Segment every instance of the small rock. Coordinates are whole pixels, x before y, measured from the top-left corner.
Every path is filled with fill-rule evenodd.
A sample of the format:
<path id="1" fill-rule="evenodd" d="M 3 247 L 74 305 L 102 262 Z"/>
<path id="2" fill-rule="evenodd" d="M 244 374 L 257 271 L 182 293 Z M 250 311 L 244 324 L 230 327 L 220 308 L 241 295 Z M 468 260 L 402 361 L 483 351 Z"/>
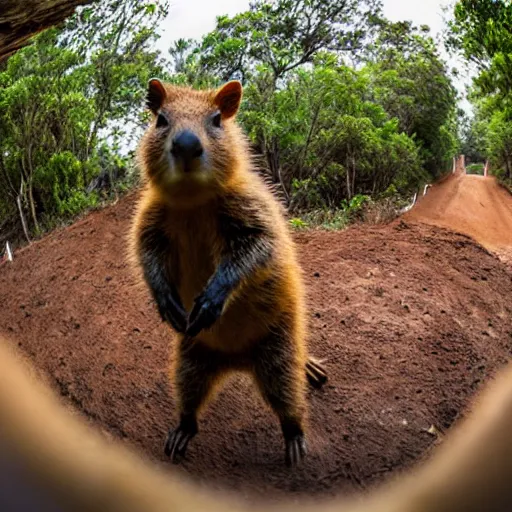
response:
<path id="1" fill-rule="evenodd" d="M 434 425 L 432 425 L 428 428 L 430 429 L 426 429 L 426 432 L 434 436 L 441 438 L 443 436 L 442 432 Z"/>

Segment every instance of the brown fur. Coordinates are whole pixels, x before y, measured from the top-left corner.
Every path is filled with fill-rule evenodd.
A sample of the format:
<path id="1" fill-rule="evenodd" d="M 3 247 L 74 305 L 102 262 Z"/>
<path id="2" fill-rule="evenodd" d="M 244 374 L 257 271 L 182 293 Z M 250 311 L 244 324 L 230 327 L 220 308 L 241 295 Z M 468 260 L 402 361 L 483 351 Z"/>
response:
<path id="1" fill-rule="evenodd" d="M 190 312 L 197 297 L 204 293 L 226 256 L 232 257 L 236 268 L 249 267 L 228 295 L 219 319 L 208 329 L 203 329 L 192 341 L 180 333 L 174 372 L 181 415 L 194 415 L 205 404 L 214 386 L 231 370 L 249 371 L 253 374 L 264 397 L 280 418 L 284 430 L 290 421 L 302 432 L 306 415 L 305 392 L 306 375 L 313 384 L 325 381 L 325 374 L 320 364 L 308 359 L 306 344 L 306 315 L 301 271 L 282 207 L 253 167 L 247 141 L 234 119 L 240 99 L 238 84 L 231 82 L 218 91 L 198 91 L 154 82 L 150 84 L 149 105 L 155 116 L 164 115 L 170 125 L 159 128 L 154 119 L 142 139 L 138 153 L 140 166 L 147 181 L 133 225 L 131 246 L 134 260 L 147 271 L 144 256 L 154 250 L 144 241 L 148 233 L 159 232 L 158 239 L 166 248 L 158 264 L 165 269 L 165 279 L 175 286 L 185 311 Z M 183 130 L 190 130 L 198 137 L 204 149 L 204 158 L 193 162 L 193 172 L 184 172 L 170 155 L 174 139 Z M 238 236 L 256 230 L 259 252 Z M 209 120 L 219 109 L 222 115 L 222 129 L 214 129 Z M 271 254 L 263 263 L 253 264 L 254 256 L 266 250 Z M 238 256 L 230 248 L 237 243 L 242 247 Z M 226 234 L 232 224 L 241 227 Z"/>

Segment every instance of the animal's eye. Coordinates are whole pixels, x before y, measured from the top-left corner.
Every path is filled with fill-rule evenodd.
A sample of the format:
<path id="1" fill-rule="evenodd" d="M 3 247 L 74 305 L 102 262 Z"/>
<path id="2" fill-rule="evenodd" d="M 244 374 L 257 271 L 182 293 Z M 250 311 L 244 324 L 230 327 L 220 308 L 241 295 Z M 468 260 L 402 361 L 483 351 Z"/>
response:
<path id="1" fill-rule="evenodd" d="M 222 113 L 218 112 L 212 117 L 212 123 L 214 127 L 220 128 L 221 126 L 221 114 Z"/>
<path id="2" fill-rule="evenodd" d="M 165 115 L 164 115 L 160 113 L 157 117 L 156 127 L 161 127 L 168 126 L 169 124 L 168 120 Z"/>

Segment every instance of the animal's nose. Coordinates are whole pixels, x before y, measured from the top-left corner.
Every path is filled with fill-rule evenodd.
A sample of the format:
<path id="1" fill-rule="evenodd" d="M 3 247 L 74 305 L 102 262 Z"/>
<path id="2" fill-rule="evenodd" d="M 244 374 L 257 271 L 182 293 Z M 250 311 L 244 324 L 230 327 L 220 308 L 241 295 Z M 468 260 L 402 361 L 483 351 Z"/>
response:
<path id="1" fill-rule="evenodd" d="M 173 141 L 171 152 L 175 158 L 181 158 L 186 161 L 190 161 L 201 156 L 203 153 L 203 148 L 200 140 L 194 133 L 188 130 L 185 130 L 176 135 Z"/>

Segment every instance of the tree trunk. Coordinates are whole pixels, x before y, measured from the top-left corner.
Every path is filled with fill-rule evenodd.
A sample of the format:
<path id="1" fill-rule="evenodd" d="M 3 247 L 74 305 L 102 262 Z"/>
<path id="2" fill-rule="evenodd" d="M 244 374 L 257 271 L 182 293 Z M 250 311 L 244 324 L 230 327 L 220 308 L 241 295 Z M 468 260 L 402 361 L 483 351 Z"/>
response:
<path id="1" fill-rule="evenodd" d="M 0 170 L 4 176 L 6 181 L 9 186 L 10 190 L 10 195 L 15 198 L 17 197 L 17 192 L 13 182 L 4 164 L 3 159 L 1 152 L 0 153 Z"/>
<path id="2" fill-rule="evenodd" d="M 352 156 L 352 186 L 351 191 L 352 189 L 352 194 L 355 195 L 355 190 L 356 172 L 356 160 L 354 156 Z"/>
<path id="3" fill-rule="evenodd" d="M 350 174 L 350 159 L 348 154 L 347 153 L 346 162 L 346 178 L 347 196 L 347 200 L 351 200 L 352 196 L 351 183 L 352 182 Z"/>
<path id="4" fill-rule="evenodd" d="M 302 179 L 303 170 L 309 148 L 318 119 L 320 111 L 320 106 L 319 104 L 314 113 L 313 117 L 308 134 L 305 146 L 304 147 L 303 152 L 298 163 L 299 167 L 297 175 L 298 175 L 299 179 Z"/>
<path id="5" fill-rule="evenodd" d="M 30 179 L 28 186 L 28 195 L 31 214 L 35 229 L 38 234 L 40 233 L 40 229 L 37 218 L 35 207 L 35 203 L 33 195 L 33 189 L 31 180 Z"/>
<path id="6" fill-rule="evenodd" d="M 18 208 L 23 230 L 28 243 L 32 242 L 31 241 L 29 234 L 25 217 L 23 211 L 22 205 L 23 187 L 23 180 L 22 180 L 19 194 L 17 197 L 16 201 Z"/>
<path id="7" fill-rule="evenodd" d="M 21 2 L 18 0 L 3 0 L 0 15 L 0 26 L 2 26 L 2 30 L 0 34 L 0 61 L 28 43 L 33 35 L 46 28 L 60 23 L 73 14 L 76 6 L 92 2 L 92 0 L 28 0 Z"/>
<path id="8" fill-rule="evenodd" d="M 278 183 L 280 182 L 278 169 L 278 165 L 276 161 L 275 155 L 271 147 L 267 145 L 265 147 L 265 154 L 267 162 L 272 179 L 272 183 Z"/>
<path id="9" fill-rule="evenodd" d="M 39 235 L 40 230 L 37 218 L 34 199 L 33 194 L 33 182 L 34 170 L 32 160 L 32 143 L 29 143 L 27 150 L 27 160 L 29 171 L 27 178 L 27 184 L 29 203 L 32 217 L 35 229 Z"/>
<path id="10" fill-rule="evenodd" d="M 280 184 L 286 199 L 287 206 L 289 206 L 290 201 L 290 197 L 283 180 L 280 165 L 279 152 L 278 145 L 275 139 L 273 139 L 270 145 L 268 144 L 265 145 L 265 154 L 268 166 L 271 174 L 273 184 Z"/>

